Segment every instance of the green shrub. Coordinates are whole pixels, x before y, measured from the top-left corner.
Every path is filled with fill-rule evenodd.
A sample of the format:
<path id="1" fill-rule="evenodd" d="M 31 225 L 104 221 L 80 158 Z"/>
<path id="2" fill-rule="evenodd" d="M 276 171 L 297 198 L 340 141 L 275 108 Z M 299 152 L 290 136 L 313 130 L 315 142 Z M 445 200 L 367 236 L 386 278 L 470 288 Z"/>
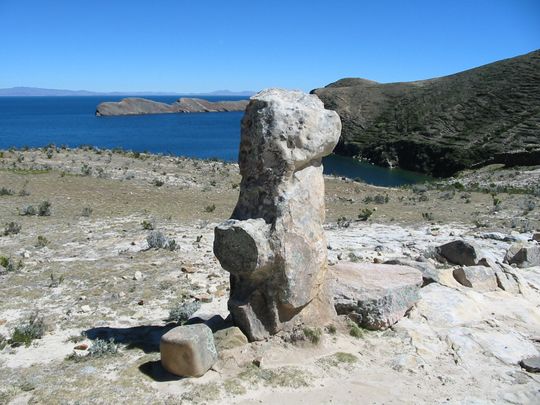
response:
<path id="1" fill-rule="evenodd" d="M 318 344 L 320 341 L 322 334 L 322 332 L 320 328 L 312 328 L 306 327 L 302 330 L 306 338 L 313 344 Z"/>
<path id="2" fill-rule="evenodd" d="M 15 222 L 10 222 L 5 225 L 4 232 L 3 231 L 4 236 L 14 235 L 20 233 L 22 226 L 19 224 Z"/>
<path id="3" fill-rule="evenodd" d="M 39 205 L 38 210 L 38 215 L 41 216 L 50 216 L 51 214 L 51 203 L 48 201 L 44 201 Z"/>
<path id="4" fill-rule="evenodd" d="M 360 328 L 357 324 L 352 321 L 350 321 L 349 324 L 349 334 L 354 337 L 357 338 L 361 338 L 364 336 L 364 332 L 362 328 Z"/>
<path id="5" fill-rule="evenodd" d="M 167 249 L 172 251 L 176 249 L 177 245 L 175 239 L 170 239 L 164 236 L 163 232 L 156 230 L 152 230 L 147 237 L 147 242 L 150 248 L 161 249 L 159 248 Z"/>
<path id="6" fill-rule="evenodd" d="M 362 221 L 367 221 L 372 215 L 376 211 L 368 208 L 364 208 L 358 215 L 359 220 Z"/>
<path id="7" fill-rule="evenodd" d="M 19 211 L 19 215 L 24 216 L 33 216 L 37 214 L 37 212 L 34 206 L 30 205 L 24 207 Z"/>
<path id="8" fill-rule="evenodd" d="M 13 272 L 18 270 L 22 268 L 23 264 L 21 260 L 17 262 L 10 257 L 0 256 L 0 266 L 4 268 L 6 272 Z"/>
<path id="9" fill-rule="evenodd" d="M 11 338 L 8 342 L 13 346 L 18 346 L 23 344 L 27 347 L 30 346 L 31 342 L 36 339 L 41 339 L 45 332 L 45 325 L 42 317 L 40 317 L 38 312 L 34 312 L 30 317 L 27 323 L 23 325 L 16 327 Z"/>
<path id="10" fill-rule="evenodd" d="M 40 234 L 37 238 L 37 241 L 35 246 L 38 248 L 42 248 L 48 245 L 49 244 L 49 240 L 45 237 L 41 235 Z"/>
<path id="11" fill-rule="evenodd" d="M 154 230 L 155 226 L 154 222 L 152 221 L 143 220 L 141 224 L 143 229 L 146 230 Z"/>
<path id="12" fill-rule="evenodd" d="M 93 344 L 88 350 L 88 357 L 92 357 L 94 358 L 99 357 L 103 357 L 118 354 L 118 346 L 119 345 L 115 344 L 113 337 L 108 340 L 104 340 L 97 338 L 99 339 L 94 340 Z"/>
<path id="13" fill-rule="evenodd" d="M 205 212 L 210 213 L 215 211 L 216 207 L 216 205 L 214 204 L 212 204 L 205 207 Z"/>
<path id="14" fill-rule="evenodd" d="M 179 303 L 170 309 L 169 315 L 167 321 L 176 323 L 181 325 L 188 321 L 195 312 L 200 309 L 201 305 L 199 301 L 194 301 L 186 303 Z"/>
<path id="15" fill-rule="evenodd" d="M 1 189 L 0 187 L 0 196 L 11 196 L 15 194 L 16 193 L 13 190 L 5 188 L 7 187 L 2 187 Z"/>

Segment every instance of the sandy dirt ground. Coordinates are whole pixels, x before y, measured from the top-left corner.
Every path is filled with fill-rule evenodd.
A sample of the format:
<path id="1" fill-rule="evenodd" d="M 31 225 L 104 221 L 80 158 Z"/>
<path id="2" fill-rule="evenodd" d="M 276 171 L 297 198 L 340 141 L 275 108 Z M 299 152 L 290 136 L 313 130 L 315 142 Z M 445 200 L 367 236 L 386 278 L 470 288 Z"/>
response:
<path id="1" fill-rule="evenodd" d="M 351 336 L 349 322 L 341 316 L 330 325 L 318 325 L 322 335 L 317 343 L 304 338 L 293 341 L 285 334 L 220 352 L 219 362 L 202 378 L 178 378 L 164 371 L 159 362 L 159 337 L 173 326 L 167 319 L 172 308 L 186 301 L 198 300 L 202 307 L 195 315 L 227 324 L 228 275 L 213 256 L 213 228 L 229 216 L 237 200 L 240 178 L 237 164 L 116 151 L 48 148 L 37 150 L 0 152 L 0 258 L 6 266 L 0 266 L 0 404 L 220 403 L 263 404 L 540 403 L 540 376 L 520 368 L 519 361 L 540 352 L 540 266 L 519 270 L 520 294 L 501 291 L 479 292 L 458 284 L 450 275 L 420 289 L 420 299 L 402 320 L 386 331 L 362 331 L 359 336 Z M 448 181 L 392 189 L 377 187 L 337 177 L 326 177 L 328 255 L 331 266 L 339 261 L 378 262 L 394 258 L 431 260 L 442 275 L 451 274 L 451 267 L 432 260 L 434 247 L 457 238 L 473 240 L 501 261 L 512 242 L 529 239 L 540 226 L 540 168 L 511 168 L 492 167 Z M 38 312 L 46 333 L 27 345 L 10 342 L 16 329 L 23 327 Z M 147 239 L 152 227 L 176 242 L 176 250 L 149 248 Z M 89 348 L 112 339 L 111 350 L 88 357 Z M 50 204 L 48 215 L 22 215 L 46 207 L 45 201 Z"/>

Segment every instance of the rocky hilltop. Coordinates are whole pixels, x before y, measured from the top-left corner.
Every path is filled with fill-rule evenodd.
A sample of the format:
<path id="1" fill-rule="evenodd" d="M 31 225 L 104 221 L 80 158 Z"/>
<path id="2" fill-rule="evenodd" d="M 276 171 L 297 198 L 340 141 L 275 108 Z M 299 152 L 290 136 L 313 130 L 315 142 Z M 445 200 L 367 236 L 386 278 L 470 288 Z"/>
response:
<path id="1" fill-rule="evenodd" d="M 379 165 L 397 167 L 442 176 L 447 176 L 485 161 L 505 160 L 508 165 L 512 163 L 512 156 L 520 156 L 520 164 L 539 164 L 538 151 L 540 144 L 540 49 L 528 54 L 500 61 L 448 76 L 420 81 L 383 84 L 363 79 L 347 78 L 313 91 L 324 103 L 326 108 L 335 110 L 339 114 L 343 124 L 342 137 L 336 151 L 341 154 L 360 157 Z M 510 158 L 503 158 L 512 151 Z"/>
<path id="2" fill-rule="evenodd" d="M 118 102 L 103 102 L 98 105 L 96 111 L 97 116 L 137 115 L 148 114 L 177 113 L 214 112 L 243 111 L 248 104 L 248 100 L 228 101 L 222 101 L 212 102 L 204 99 L 194 98 L 181 98 L 171 104 L 163 103 L 141 98 L 125 98 Z"/>

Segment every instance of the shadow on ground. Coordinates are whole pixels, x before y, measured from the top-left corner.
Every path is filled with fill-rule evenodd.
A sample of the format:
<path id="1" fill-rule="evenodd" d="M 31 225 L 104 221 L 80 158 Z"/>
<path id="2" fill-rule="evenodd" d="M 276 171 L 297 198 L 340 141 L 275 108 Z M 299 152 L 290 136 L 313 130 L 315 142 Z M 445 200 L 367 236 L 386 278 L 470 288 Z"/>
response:
<path id="1" fill-rule="evenodd" d="M 159 352 L 159 346 L 161 337 L 170 330 L 178 326 L 176 323 L 170 323 L 163 326 L 155 325 L 147 325 L 123 328 L 105 327 L 97 327 L 89 329 L 84 332 L 87 338 L 91 340 L 99 339 L 104 340 L 108 340 L 112 339 L 115 343 L 126 345 L 126 349 L 141 349 L 146 353 Z M 192 324 L 203 323 L 210 327 L 213 332 L 232 326 L 232 322 L 230 318 L 224 319 L 219 315 L 215 315 L 206 319 L 196 317 L 189 320 L 186 324 Z"/>
<path id="2" fill-rule="evenodd" d="M 174 381 L 178 381 L 184 379 L 184 377 L 177 376 L 165 370 L 162 366 L 160 361 L 149 361 L 144 363 L 139 366 L 139 371 L 151 378 L 155 381 L 160 382 Z"/>

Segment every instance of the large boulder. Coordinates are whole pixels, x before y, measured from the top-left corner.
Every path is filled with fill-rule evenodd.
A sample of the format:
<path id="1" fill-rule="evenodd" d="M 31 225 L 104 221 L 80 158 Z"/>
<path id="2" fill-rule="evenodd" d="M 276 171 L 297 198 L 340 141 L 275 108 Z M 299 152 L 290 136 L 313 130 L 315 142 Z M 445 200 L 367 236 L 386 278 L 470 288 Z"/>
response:
<path id="1" fill-rule="evenodd" d="M 335 308 L 338 314 L 348 315 L 361 326 L 373 330 L 386 329 L 401 319 L 405 314 L 418 300 L 420 288 L 423 282 L 422 273 L 418 270 L 408 266 L 365 263 L 357 263 L 341 262 L 331 268 L 331 275 Z"/>
<path id="2" fill-rule="evenodd" d="M 540 245 L 534 242 L 530 243 L 517 242 L 510 246 L 506 253 L 504 261 L 509 264 L 515 264 L 521 268 L 536 266 L 540 266 Z"/>
<path id="3" fill-rule="evenodd" d="M 215 228 L 214 252 L 224 269 L 231 273 L 231 291 L 228 305 L 235 324 L 252 340 L 260 340 L 283 329 L 298 320 L 322 321 L 332 315 L 332 305 L 323 290 L 327 265 L 327 244 L 322 225 L 325 217 L 323 169 L 321 159 L 332 152 L 339 139 L 341 124 L 337 113 L 324 109 L 322 102 L 315 96 L 296 91 L 268 89 L 252 97 L 242 121 L 239 166 L 242 177 L 239 199 L 230 219 Z"/>
<path id="4" fill-rule="evenodd" d="M 484 258 L 485 254 L 478 245 L 473 242 L 469 242 L 462 240 L 456 240 L 437 247 L 437 253 L 449 262 L 453 264 L 465 266 L 475 266 Z"/>
<path id="5" fill-rule="evenodd" d="M 212 331 L 209 327 L 204 324 L 195 324 L 193 325 L 185 325 L 173 328 L 162 336 L 160 344 L 161 361 L 162 367 L 171 373 L 179 376 L 190 377 L 198 377 L 203 375 L 214 365 L 217 360 L 217 353 L 214 342 Z"/>

